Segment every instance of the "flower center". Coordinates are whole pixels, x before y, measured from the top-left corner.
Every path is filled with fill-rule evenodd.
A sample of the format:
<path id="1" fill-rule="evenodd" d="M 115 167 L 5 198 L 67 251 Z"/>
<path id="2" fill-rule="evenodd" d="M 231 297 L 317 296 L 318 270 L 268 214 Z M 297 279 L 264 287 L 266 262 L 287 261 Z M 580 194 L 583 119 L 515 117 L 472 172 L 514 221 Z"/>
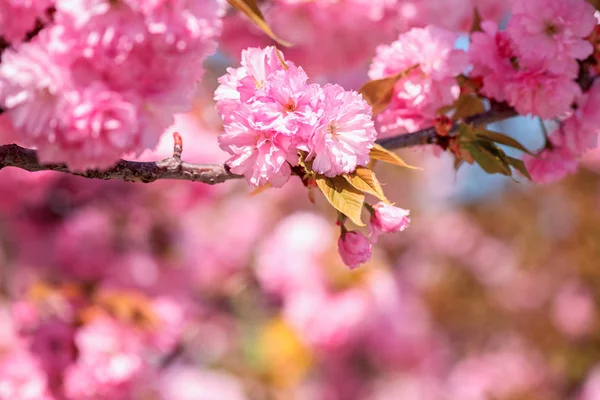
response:
<path id="1" fill-rule="evenodd" d="M 337 132 L 337 126 L 334 120 L 327 125 L 327 132 L 332 135 L 334 136 L 338 136 L 339 135 Z"/>
<path id="2" fill-rule="evenodd" d="M 559 29 L 555 24 L 551 22 L 547 22 L 545 26 L 545 32 L 548 36 L 552 36 L 558 33 L 559 33 Z"/>
<path id="3" fill-rule="evenodd" d="M 287 103 L 284 106 L 284 110 L 289 113 L 289 112 L 293 112 L 296 110 L 296 106 L 293 100 L 291 99 L 289 99 Z"/>

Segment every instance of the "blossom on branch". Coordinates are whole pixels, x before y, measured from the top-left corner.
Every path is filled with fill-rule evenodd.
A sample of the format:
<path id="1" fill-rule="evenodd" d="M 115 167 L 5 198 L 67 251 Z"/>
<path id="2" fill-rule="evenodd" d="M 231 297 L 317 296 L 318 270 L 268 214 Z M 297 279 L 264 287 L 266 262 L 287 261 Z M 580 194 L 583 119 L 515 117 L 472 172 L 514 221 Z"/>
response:
<path id="1" fill-rule="evenodd" d="M 352 172 L 359 166 L 364 166 L 370 161 L 369 154 L 377 135 L 374 126 L 371 107 L 358 93 L 344 90 L 340 85 L 321 86 L 307 83 L 308 77 L 301 68 L 286 62 L 273 46 L 262 49 L 247 49 L 242 54 L 242 66 L 237 69 L 228 69 L 228 73 L 219 79 L 221 84 L 215 91 L 216 106 L 224 122 L 224 133 L 219 139 L 222 148 L 234 156 L 226 162 L 233 172 L 245 175 L 250 185 L 259 186 L 270 183 L 277 187 L 282 186 L 290 176 L 290 167 L 298 163 L 298 151 L 307 152 L 305 161 L 311 161 L 314 171 L 329 177 Z"/>

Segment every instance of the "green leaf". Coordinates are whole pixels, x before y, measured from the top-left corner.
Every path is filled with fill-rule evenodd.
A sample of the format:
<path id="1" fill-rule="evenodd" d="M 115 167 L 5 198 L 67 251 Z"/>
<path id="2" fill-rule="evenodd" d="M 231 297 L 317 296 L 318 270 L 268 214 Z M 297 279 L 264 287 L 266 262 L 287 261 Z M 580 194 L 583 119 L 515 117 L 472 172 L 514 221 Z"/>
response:
<path id="1" fill-rule="evenodd" d="M 374 172 L 367 168 L 363 167 L 357 167 L 355 171 L 351 174 L 346 174 L 342 176 L 355 188 L 367 194 L 372 195 L 385 202 L 389 203 L 384 194 L 383 189 Z"/>
<path id="2" fill-rule="evenodd" d="M 373 115 L 376 115 L 383 111 L 389 104 L 392 98 L 395 84 L 402 78 L 408 75 L 413 70 L 419 66 L 415 65 L 406 70 L 389 77 L 368 81 L 358 91 L 373 109 Z"/>
<path id="3" fill-rule="evenodd" d="M 260 29 L 264 32 L 275 41 L 285 47 L 290 47 L 292 44 L 280 38 L 274 33 L 270 27 L 266 22 L 262 13 L 257 5 L 256 0 L 228 0 L 229 4 L 244 14 Z"/>
<path id="4" fill-rule="evenodd" d="M 486 172 L 491 174 L 495 173 L 499 173 L 504 175 L 511 176 L 512 172 L 507 164 L 507 160 L 503 159 L 507 157 L 499 148 L 497 152 L 491 150 L 482 144 L 486 143 L 477 141 L 466 143 L 464 147 L 471 155 L 476 163 Z"/>
<path id="5" fill-rule="evenodd" d="M 353 223 L 359 226 L 366 226 L 361 220 L 361 214 L 365 199 L 365 195 L 360 191 L 347 182 L 345 178 L 341 176 L 337 176 L 333 178 L 319 176 L 316 180 L 317 185 L 332 206 L 337 210 L 348 217 Z"/>
<path id="6" fill-rule="evenodd" d="M 377 144 L 374 144 L 373 148 L 370 151 L 370 158 L 373 160 L 378 160 L 389 163 L 399 166 L 414 169 L 420 169 L 420 168 L 412 166 L 403 161 L 398 155 L 388 150 Z"/>
<path id="7" fill-rule="evenodd" d="M 476 136 L 479 138 L 488 139 L 498 144 L 505 145 L 519 150 L 529 154 L 533 154 L 529 150 L 524 147 L 521 143 L 514 139 L 508 136 L 501 133 L 489 130 L 484 128 L 476 129 Z"/>
<path id="8" fill-rule="evenodd" d="M 475 139 L 476 137 L 475 135 L 473 126 L 469 124 L 469 125 L 462 123 L 459 126 L 459 133 L 458 137 L 463 141 L 471 141 Z"/>
<path id="9" fill-rule="evenodd" d="M 462 119 L 485 112 L 485 107 L 482 100 L 478 97 L 473 95 L 463 95 L 458 98 L 454 104 L 455 111 L 452 117 L 453 120 L 458 120 Z"/>
<path id="10" fill-rule="evenodd" d="M 508 156 L 507 156 L 509 164 L 518 171 L 525 177 L 530 180 L 532 180 L 532 179 L 523 161 L 519 159 Z"/>

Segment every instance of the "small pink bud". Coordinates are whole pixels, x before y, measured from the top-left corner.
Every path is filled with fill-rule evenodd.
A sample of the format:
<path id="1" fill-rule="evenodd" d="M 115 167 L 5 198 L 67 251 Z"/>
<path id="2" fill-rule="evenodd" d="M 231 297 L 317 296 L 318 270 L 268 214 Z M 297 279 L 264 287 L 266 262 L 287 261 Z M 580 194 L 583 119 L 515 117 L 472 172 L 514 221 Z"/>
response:
<path id="1" fill-rule="evenodd" d="M 338 251 L 344 263 L 351 269 L 357 268 L 361 264 L 367 262 L 371 257 L 372 246 L 368 239 L 361 233 L 357 231 L 350 231 L 341 235 L 338 241 Z"/>
<path id="2" fill-rule="evenodd" d="M 389 233 L 400 232 L 407 228 L 410 223 L 410 219 L 408 216 L 410 211 L 386 204 L 387 203 L 380 202 L 373 207 L 374 210 L 371 217 L 370 235 L 375 242 L 381 233 Z"/>

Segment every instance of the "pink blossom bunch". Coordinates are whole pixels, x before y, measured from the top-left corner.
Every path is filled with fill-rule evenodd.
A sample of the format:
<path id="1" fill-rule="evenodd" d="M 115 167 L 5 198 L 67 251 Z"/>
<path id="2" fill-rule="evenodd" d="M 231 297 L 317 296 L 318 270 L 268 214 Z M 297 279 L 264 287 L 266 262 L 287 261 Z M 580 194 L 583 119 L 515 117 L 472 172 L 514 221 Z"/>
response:
<path id="1" fill-rule="evenodd" d="M 507 13 L 509 7 L 507 2 L 500 2 L 492 0 L 410 0 L 408 1 L 403 1 L 397 6 L 398 18 L 402 26 L 415 27 L 423 27 L 429 25 L 435 25 L 449 30 L 467 32 L 471 29 L 476 8 L 479 14 L 483 18 L 498 21 Z"/>
<path id="2" fill-rule="evenodd" d="M 224 132 L 219 138 L 220 147 L 232 155 L 227 162 L 232 172 L 244 175 L 249 183 L 256 187 L 269 183 L 275 187 L 281 187 L 291 175 L 291 167 L 298 164 L 299 151 L 306 152 L 306 161 L 312 161 L 313 170 L 329 177 L 352 172 L 359 166 L 365 166 L 369 161 L 369 154 L 376 137 L 371 108 L 359 93 L 347 91 L 338 85 L 321 86 L 307 83 L 308 78 L 303 69 L 285 61 L 276 48 L 271 46 L 263 49 L 250 48 L 242 52 L 241 68 L 231 69 L 219 79 L 220 85 L 215 92 L 216 106 L 224 122 Z"/>
<path id="3" fill-rule="evenodd" d="M 0 66 L 0 103 L 14 129 L 12 140 L 38 148 L 41 162 L 65 162 L 71 168 L 77 170 L 109 167 L 125 153 L 140 153 L 145 149 L 155 147 L 163 131 L 172 123 L 174 113 L 191 109 L 195 85 L 202 75 L 202 60 L 215 50 L 223 4 L 217 0 L 205 2 L 179 1 L 175 3 L 162 1 L 84 1 L 58 0 L 55 5 L 54 21 L 42 30 L 31 42 L 20 44 L 4 52 Z"/>
<path id="4" fill-rule="evenodd" d="M 578 162 L 576 157 L 570 149 L 565 146 L 562 140 L 560 129 L 550 134 L 549 143 L 551 143 L 535 156 L 524 154 L 523 160 L 528 171 L 534 182 L 543 184 L 557 181 L 570 174 L 575 173 L 578 169 Z"/>
<path id="5" fill-rule="evenodd" d="M 131 386 L 142 377 L 147 368 L 144 361 L 142 352 L 144 348 L 143 336 L 133 330 L 111 319 L 105 318 L 99 318 L 78 331 L 75 340 L 79 354 L 76 363 L 72 364 L 66 372 L 65 379 L 65 393 L 68 398 L 77 399 L 93 399 L 99 396 L 106 398 L 122 398 L 132 391 Z"/>
<path id="6" fill-rule="evenodd" d="M 593 30 L 596 24 L 592 6 L 584 0 L 537 0 L 528 2 L 515 2 L 512 8 L 512 13 L 506 31 L 499 31 L 496 23 L 492 21 L 483 21 L 482 26 L 483 31 L 472 33 L 469 55 L 473 68 L 470 75 L 484 78 L 481 93 L 497 101 L 505 101 L 516 109 L 520 114 L 537 116 L 546 119 L 559 117 L 569 112 L 571 105 L 582 91 L 575 81 L 578 73 L 578 60 L 583 60 L 592 54 L 593 46 L 585 39 Z"/>
<path id="7" fill-rule="evenodd" d="M 368 61 L 378 44 L 392 39 L 397 32 L 397 20 L 398 0 L 344 0 L 340 1 L 322 0 L 309 1 L 295 0 L 276 0 L 261 8 L 268 23 L 279 36 L 293 44 L 286 52 L 286 56 L 295 63 L 302 65 L 312 77 L 332 77 L 346 74 L 350 71 L 361 70 Z M 266 46 L 271 42 L 257 29 L 241 16 L 235 14 L 224 18 L 224 29 L 221 41 L 222 46 L 229 54 L 236 55 L 242 50 L 250 46 Z"/>
<path id="8" fill-rule="evenodd" d="M 567 118 L 559 122 L 559 127 L 549 135 L 549 142 L 536 157 L 525 155 L 523 159 L 534 181 L 538 183 L 551 183 L 577 171 L 578 167 L 578 159 L 588 150 L 598 146 L 598 134 L 600 130 L 600 116 L 598 109 L 600 98 L 600 84 L 596 81 L 588 91 L 576 97 L 573 105 L 573 109 Z"/>
<path id="9" fill-rule="evenodd" d="M 53 0 L 2 0 L 0 3 L 0 36 L 9 42 L 16 43 L 20 42 L 25 38 L 26 34 L 34 30 L 36 26 L 36 22 L 42 23 L 47 22 L 49 18 L 47 14 L 54 2 Z"/>
<path id="10" fill-rule="evenodd" d="M 376 117 L 381 135 L 387 135 L 411 132 L 432 125 L 441 107 L 450 105 L 459 97 L 460 89 L 455 77 L 466 70 L 468 65 L 466 52 L 453 48 L 459 33 L 432 26 L 422 28 L 414 28 L 400 35 L 397 40 L 389 45 L 380 45 L 377 49 L 377 53 L 370 66 L 369 75 L 370 79 L 380 79 L 406 72 L 406 76 L 402 77 L 396 84 L 391 102 L 385 111 Z"/>

